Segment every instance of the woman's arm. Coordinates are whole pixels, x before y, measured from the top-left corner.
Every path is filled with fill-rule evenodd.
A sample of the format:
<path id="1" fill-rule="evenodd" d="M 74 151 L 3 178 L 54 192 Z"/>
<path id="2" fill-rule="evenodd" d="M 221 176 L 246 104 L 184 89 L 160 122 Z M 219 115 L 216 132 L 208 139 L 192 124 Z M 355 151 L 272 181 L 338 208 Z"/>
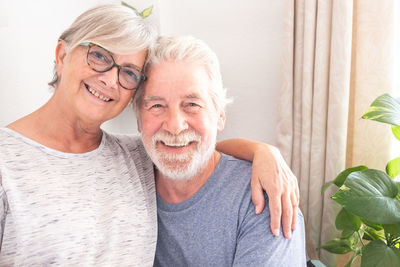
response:
<path id="1" fill-rule="evenodd" d="M 291 229 L 295 230 L 297 215 L 297 208 L 299 204 L 299 191 L 297 179 L 288 166 L 277 148 L 267 144 L 253 141 L 247 139 L 238 138 L 222 141 L 217 143 L 217 150 L 235 157 L 253 162 L 251 188 L 252 186 L 252 200 L 256 208 L 256 213 L 259 214 L 264 207 L 265 203 L 263 193 L 263 188 L 266 192 L 269 199 L 269 206 L 271 217 L 271 230 L 275 237 L 279 235 L 281 217 L 282 215 L 282 227 L 285 237 L 289 239 L 291 236 Z"/>

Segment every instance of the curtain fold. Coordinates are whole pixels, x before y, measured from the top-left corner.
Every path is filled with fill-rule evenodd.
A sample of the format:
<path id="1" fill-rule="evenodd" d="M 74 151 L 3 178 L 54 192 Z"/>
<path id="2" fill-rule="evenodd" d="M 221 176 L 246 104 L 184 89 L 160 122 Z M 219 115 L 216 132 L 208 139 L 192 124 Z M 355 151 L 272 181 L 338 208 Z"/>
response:
<path id="1" fill-rule="evenodd" d="M 282 77 L 280 117 L 280 122 L 278 126 L 278 146 L 299 180 L 301 199 L 301 208 L 304 214 L 310 241 L 307 245 L 308 254 L 312 254 L 317 246 L 334 237 L 337 233 L 333 225 L 338 208 L 329 199 L 328 194 L 321 195 L 321 188 L 324 183 L 333 179 L 345 166 L 346 145 L 350 79 L 352 28 L 352 18 L 353 8 L 352 1 L 327 1 L 303 0 L 301 1 L 287 1 L 285 20 L 285 48 L 282 65 Z M 335 262 L 335 256 L 324 252 L 320 252 L 321 259 L 325 262 Z"/>
<path id="2" fill-rule="evenodd" d="M 374 168 L 383 169 L 390 156 L 390 148 L 392 144 L 390 129 L 371 121 L 359 119 L 375 97 L 385 93 L 392 93 L 396 91 L 393 75 L 398 75 L 399 70 L 394 70 L 395 63 L 394 52 L 396 48 L 393 41 L 397 33 L 394 28 L 396 0 L 335 1 L 331 0 L 286 0 L 285 5 L 283 42 L 284 46 L 281 64 L 282 68 L 281 93 L 278 129 L 278 147 L 298 178 L 301 198 L 300 206 L 306 220 L 307 240 L 307 253 L 312 258 L 318 257 L 328 266 L 336 266 L 336 256 L 323 250 L 316 252 L 315 248 L 339 235 L 334 224 L 339 207 L 329 198 L 336 189 L 332 187 L 321 196 L 321 188 L 324 183 L 332 180 L 345 168 L 361 164 Z M 344 266 L 351 255 L 339 256 L 339 266 Z"/>

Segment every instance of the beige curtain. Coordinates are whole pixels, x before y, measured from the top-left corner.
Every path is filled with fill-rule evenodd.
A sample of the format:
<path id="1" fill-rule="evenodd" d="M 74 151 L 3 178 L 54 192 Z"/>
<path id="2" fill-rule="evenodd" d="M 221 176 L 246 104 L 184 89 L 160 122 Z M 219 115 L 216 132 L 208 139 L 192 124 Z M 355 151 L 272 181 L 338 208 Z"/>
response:
<path id="1" fill-rule="evenodd" d="M 324 183 L 332 180 L 347 166 L 351 166 L 359 163 L 368 164 L 373 150 L 369 147 L 363 150 L 365 143 L 371 143 L 371 138 L 382 135 L 376 131 L 375 125 L 365 134 L 365 126 L 360 117 L 373 99 L 384 92 L 390 92 L 390 77 L 392 43 L 387 35 L 393 35 L 393 3 L 398 0 L 364 0 L 360 1 L 340 0 L 286 0 L 284 34 L 285 45 L 282 60 L 282 78 L 280 112 L 280 122 L 278 126 L 278 145 L 282 153 L 299 180 L 301 199 L 301 208 L 305 218 L 308 236 L 307 245 L 308 255 L 313 258 L 318 257 L 329 266 L 336 266 L 336 257 L 322 250 L 317 253 L 314 249 L 327 241 L 338 236 L 334 223 L 338 208 L 330 198 L 333 188 L 321 196 L 321 188 Z M 380 146 L 381 154 L 387 154 L 389 144 L 375 143 Z M 379 157 L 386 162 L 387 157 Z"/>

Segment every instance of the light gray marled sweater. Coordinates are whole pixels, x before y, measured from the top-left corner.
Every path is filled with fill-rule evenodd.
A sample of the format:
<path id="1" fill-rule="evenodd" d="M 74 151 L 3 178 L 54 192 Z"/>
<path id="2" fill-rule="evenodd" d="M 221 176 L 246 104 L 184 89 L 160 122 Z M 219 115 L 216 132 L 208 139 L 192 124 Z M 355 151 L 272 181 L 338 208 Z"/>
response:
<path id="1" fill-rule="evenodd" d="M 147 156 L 139 138 L 130 136 L 114 136 L 104 132 L 101 144 L 96 150 L 81 154 L 65 153 L 48 148 L 29 139 L 7 128 L 0 128 L 0 232 L 1 236 L 0 251 L 0 266 L 152 266 L 154 258 L 157 232 L 155 190 L 153 174 L 153 165 Z"/>

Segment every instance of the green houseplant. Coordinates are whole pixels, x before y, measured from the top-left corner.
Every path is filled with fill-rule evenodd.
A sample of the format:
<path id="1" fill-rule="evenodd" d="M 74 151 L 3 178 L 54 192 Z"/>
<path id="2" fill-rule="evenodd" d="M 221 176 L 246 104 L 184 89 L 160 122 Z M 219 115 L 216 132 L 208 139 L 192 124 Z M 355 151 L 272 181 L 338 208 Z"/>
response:
<path id="1" fill-rule="evenodd" d="M 357 257 L 361 256 L 361 266 L 400 266 L 400 156 L 390 161 L 386 167 L 386 172 L 369 168 L 365 166 L 359 166 L 347 169 L 342 172 L 332 181 L 325 184 L 322 189 L 323 192 L 333 184 L 340 188 L 330 197 L 342 207 L 336 217 L 335 224 L 336 228 L 341 231 L 341 236 L 323 244 L 321 248 L 336 254 L 345 254 L 353 251 L 353 256 L 346 266 L 351 266 Z M 394 136 L 400 141 L 400 100 L 388 94 L 384 94 L 376 99 L 365 113 L 362 118 L 385 123 L 391 125 Z"/>

